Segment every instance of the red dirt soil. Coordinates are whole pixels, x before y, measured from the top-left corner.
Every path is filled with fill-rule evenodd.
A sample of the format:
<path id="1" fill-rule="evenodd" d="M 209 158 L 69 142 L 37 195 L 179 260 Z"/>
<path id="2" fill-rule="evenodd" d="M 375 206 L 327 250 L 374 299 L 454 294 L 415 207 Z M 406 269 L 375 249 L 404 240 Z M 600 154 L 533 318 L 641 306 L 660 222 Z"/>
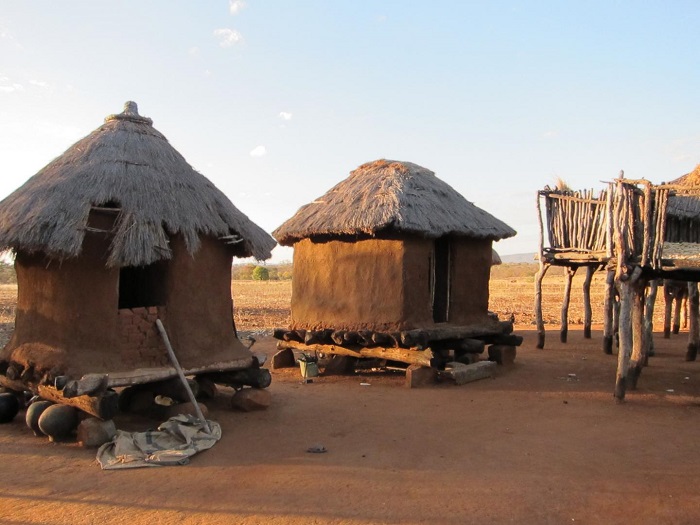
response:
<path id="1" fill-rule="evenodd" d="M 72 443 L 55 444 L 33 436 L 19 415 L 13 423 L 0 426 L 0 524 L 32 524 L 283 524 L 334 523 L 352 524 L 573 523 L 700 523 L 700 495 L 695 493 L 700 476 L 700 456 L 695 456 L 693 443 L 700 432 L 700 363 L 684 362 L 685 334 L 666 340 L 656 337 L 656 355 L 641 375 L 638 391 L 628 392 L 626 403 L 616 404 L 612 396 L 617 357 L 602 354 L 600 330 L 588 341 L 573 326 L 565 346 L 551 330 L 544 350 L 535 350 L 536 333 L 523 326 L 515 329 L 526 338 L 512 367 L 499 367 L 497 377 L 461 386 L 445 384 L 407 390 L 399 374 L 318 377 L 312 384 L 300 384 L 299 369 L 273 371 L 273 404 L 266 412 L 238 413 L 228 409 L 231 390 L 223 390 L 209 406 L 211 418 L 222 424 L 223 439 L 210 450 L 194 457 L 188 466 L 101 472 L 91 451 Z M 118 426 L 145 429 L 158 423 L 123 416 Z M 266 337 L 258 342 L 254 350 L 274 354 L 274 341 Z M 305 450 L 316 443 L 327 447 L 327 454 L 310 454 Z"/>

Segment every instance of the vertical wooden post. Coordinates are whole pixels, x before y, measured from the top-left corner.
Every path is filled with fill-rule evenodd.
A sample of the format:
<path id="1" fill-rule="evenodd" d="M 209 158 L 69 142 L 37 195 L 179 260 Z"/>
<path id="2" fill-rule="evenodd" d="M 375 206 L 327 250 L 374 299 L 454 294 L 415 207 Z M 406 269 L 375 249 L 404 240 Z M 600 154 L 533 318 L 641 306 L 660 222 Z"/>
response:
<path id="1" fill-rule="evenodd" d="M 688 344 L 686 356 L 686 361 L 693 361 L 697 358 L 698 349 L 700 346 L 700 325 L 699 321 L 700 313 L 700 299 L 698 291 L 698 283 L 694 282 L 688 282 L 689 325 L 689 331 Z"/>
<path id="2" fill-rule="evenodd" d="M 568 313 L 570 301 L 571 289 L 573 278 L 577 270 L 577 267 L 566 267 L 564 279 L 565 279 L 565 286 L 564 295 L 561 312 L 561 317 L 560 340 L 563 344 L 567 342 L 568 330 Z"/>
<path id="3" fill-rule="evenodd" d="M 645 347 L 645 361 L 643 364 L 646 366 L 649 357 L 654 355 L 653 328 L 653 321 L 656 297 L 658 289 L 659 279 L 654 279 L 649 283 L 644 308 L 644 331 L 645 337 L 644 341 Z"/>
<path id="4" fill-rule="evenodd" d="M 687 285 L 679 286 L 676 282 L 675 291 L 676 291 L 675 298 L 674 312 L 673 317 L 672 330 L 673 334 L 679 334 L 680 330 L 681 320 L 681 314 L 683 306 L 683 301 L 687 295 Z"/>
<path id="5" fill-rule="evenodd" d="M 535 302 L 534 306 L 538 339 L 536 348 L 540 349 L 544 348 L 545 340 L 545 331 L 542 310 L 542 281 L 546 273 L 549 266 L 546 262 L 544 255 L 544 231 L 540 201 L 541 197 L 540 192 L 537 192 L 536 201 L 536 206 L 539 229 L 539 250 L 538 254 L 539 268 L 535 278 Z"/>
<path id="6" fill-rule="evenodd" d="M 535 277 L 535 314 L 538 339 L 536 347 L 540 349 L 544 348 L 545 342 L 545 330 L 542 309 L 542 281 L 550 265 L 544 262 L 544 258 L 541 258 L 538 272 Z"/>
<path id="7" fill-rule="evenodd" d="M 613 315 L 615 296 L 615 270 L 610 268 L 607 270 L 604 303 L 604 316 L 603 339 L 603 350 L 605 354 L 611 355 L 613 352 Z"/>
<path id="8" fill-rule="evenodd" d="M 592 266 L 586 266 L 586 276 L 583 285 L 584 316 L 584 338 L 589 339 L 591 338 L 592 312 L 590 290 L 592 280 L 596 267 Z"/>
<path id="9" fill-rule="evenodd" d="M 631 318 L 632 328 L 632 348 L 627 380 L 627 387 L 631 390 L 636 389 L 638 379 L 640 375 L 646 359 L 645 350 L 644 309 L 645 303 L 644 291 L 646 287 L 646 283 L 641 279 L 631 285 L 632 289 L 632 314 Z"/>
<path id="10" fill-rule="evenodd" d="M 614 392 L 614 396 L 618 402 L 622 402 L 625 396 L 627 385 L 627 379 L 633 342 L 632 325 L 633 295 L 634 297 L 633 285 L 627 280 L 624 281 L 618 280 L 618 288 L 620 299 L 620 315 L 618 362 L 615 387 Z"/>
<path id="11" fill-rule="evenodd" d="M 667 339 L 670 338 L 671 329 L 672 307 L 673 300 L 673 296 L 671 292 L 671 281 L 667 279 L 663 283 L 664 290 L 663 294 L 664 298 L 664 318 L 663 337 Z"/>

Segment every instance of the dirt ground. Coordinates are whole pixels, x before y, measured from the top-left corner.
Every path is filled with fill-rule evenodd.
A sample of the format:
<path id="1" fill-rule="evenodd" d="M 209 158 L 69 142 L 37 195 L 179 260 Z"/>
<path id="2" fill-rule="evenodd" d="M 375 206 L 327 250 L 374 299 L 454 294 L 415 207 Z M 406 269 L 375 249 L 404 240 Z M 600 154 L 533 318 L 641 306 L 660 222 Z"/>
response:
<path id="1" fill-rule="evenodd" d="M 530 326 L 517 326 L 516 333 L 526 336 L 513 367 L 499 367 L 497 377 L 461 386 L 443 384 L 417 389 L 405 389 L 402 376 L 389 374 L 320 377 L 310 384 L 301 384 L 298 368 L 273 372 L 273 404 L 266 412 L 238 413 L 228 408 L 231 392 L 224 391 L 209 405 L 210 418 L 222 424 L 223 438 L 213 448 L 194 457 L 188 466 L 101 472 L 93 452 L 72 443 L 55 444 L 33 436 L 19 415 L 14 422 L 0 426 L 0 523 L 8 525 L 31 524 L 316 524 L 611 523 L 700 523 L 700 456 L 693 455 L 695 437 L 700 434 L 700 362 L 684 362 L 685 334 L 666 341 L 656 336 L 656 355 L 623 405 L 612 399 L 616 357 L 602 354 L 600 330 L 586 341 L 574 326 L 565 345 L 550 331 L 545 350 L 535 350 L 535 335 Z M 254 348 L 272 355 L 275 341 L 264 337 Z M 119 423 L 145 429 L 158 423 L 131 419 Z M 316 443 L 328 448 L 322 455 L 305 452 Z"/>

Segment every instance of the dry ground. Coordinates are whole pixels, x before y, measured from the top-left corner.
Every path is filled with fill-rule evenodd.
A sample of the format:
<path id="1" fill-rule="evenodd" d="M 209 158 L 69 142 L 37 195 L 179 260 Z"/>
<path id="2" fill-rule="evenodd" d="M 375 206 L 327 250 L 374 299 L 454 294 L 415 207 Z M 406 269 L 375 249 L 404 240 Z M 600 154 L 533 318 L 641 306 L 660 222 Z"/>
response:
<path id="1" fill-rule="evenodd" d="M 700 457 L 693 454 L 693 443 L 700 430 L 700 363 L 683 362 L 685 335 L 656 340 L 657 353 L 624 404 L 616 404 L 611 396 L 616 358 L 601 353 L 599 330 L 589 341 L 573 326 L 566 345 L 549 336 L 545 350 L 534 349 L 535 335 L 528 323 L 515 329 L 526 338 L 513 367 L 500 367 L 496 378 L 458 387 L 446 384 L 411 390 L 404 388 L 402 376 L 383 374 L 318 378 L 311 384 L 300 384 L 296 368 L 273 372 L 273 405 L 263 413 L 238 413 L 227 408 L 231 391 L 223 391 L 210 406 L 210 417 L 222 424 L 223 438 L 214 448 L 195 457 L 188 466 L 102 472 L 94 461 L 94 453 L 71 443 L 53 444 L 33 436 L 20 420 L 0 427 L 0 524 L 172 524 L 343 523 L 347 524 L 578 523 L 700 523 L 700 495 L 695 493 L 700 471 Z M 235 283 L 238 329 L 259 331 L 286 324 L 289 283 Z M 527 316 L 532 294 L 532 280 L 522 283 L 493 283 L 493 310 Z M 274 340 L 262 336 L 254 348 L 272 355 Z M 306 454 L 307 447 L 322 443 L 329 451 L 324 454 Z M 131 419 L 124 424 L 151 424 Z M 551 317 L 557 318 L 560 298 Z"/>

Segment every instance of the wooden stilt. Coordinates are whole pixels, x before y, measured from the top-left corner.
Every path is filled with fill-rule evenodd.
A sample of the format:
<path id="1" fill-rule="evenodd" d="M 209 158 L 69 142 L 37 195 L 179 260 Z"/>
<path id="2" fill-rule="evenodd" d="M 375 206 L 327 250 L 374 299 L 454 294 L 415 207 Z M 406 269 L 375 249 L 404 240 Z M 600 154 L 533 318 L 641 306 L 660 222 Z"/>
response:
<path id="1" fill-rule="evenodd" d="M 644 308 L 644 343 L 645 347 L 644 351 L 645 355 L 644 367 L 647 365 L 649 357 L 654 355 L 653 328 L 653 320 L 655 305 L 659 283 L 659 279 L 654 279 L 649 284 L 647 290 Z"/>
<path id="2" fill-rule="evenodd" d="M 667 279 L 664 283 L 664 318 L 663 337 L 667 339 L 670 338 L 671 330 L 672 304 L 673 302 L 673 296 L 671 292 L 671 284 Z"/>
<path id="3" fill-rule="evenodd" d="M 631 317 L 632 329 L 632 349 L 627 379 L 627 387 L 631 390 L 636 389 L 638 379 L 640 375 L 646 359 L 645 350 L 644 310 L 645 302 L 644 291 L 647 285 L 642 281 L 638 281 L 632 285 L 632 313 Z"/>
<path id="4" fill-rule="evenodd" d="M 584 338 L 589 339 L 591 338 L 592 312 L 590 291 L 592 280 L 596 267 L 590 266 L 586 266 L 586 276 L 584 280 L 583 287 L 584 315 Z"/>
<path id="5" fill-rule="evenodd" d="M 568 313 L 570 301 L 571 289 L 573 278 L 577 270 L 577 267 L 566 267 L 565 278 L 565 285 L 563 302 L 561 312 L 561 317 L 560 340 L 563 344 L 567 342 L 568 330 Z"/>
<path id="6" fill-rule="evenodd" d="M 538 339 L 536 347 L 540 349 L 544 348 L 545 342 L 545 330 L 542 309 L 542 281 L 550 265 L 541 260 L 539 270 L 535 277 L 535 306 L 534 304 Z"/>
<path id="7" fill-rule="evenodd" d="M 544 348 L 545 340 L 545 331 L 542 310 L 542 281 L 546 273 L 549 266 L 544 257 L 544 229 L 541 210 L 540 193 L 538 192 L 536 198 L 536 204 L 539 229 L 539 268 L 535 278 L 535 298 L 534 305 L 538 339 L 536 348 L 540 349 Z"/>
<path id="8" fill-rule="evenodd" d="M 698 349 L 700 346 L 700 299 L 698 291 L 698 283 L 694 282 L 688 282 L 689 325 L 689 329 L 688 344 L 686 356 L 686 361 L 693 361 L 697 358 Z"/>
<path id="9" fill-rule="evenodd" d="M 615 273 L 613 269 L 608 269 L 606 277 L 606 283 L 604 305 L 604 317 L 603 340 L 603 352 L 610 355 L 613 353 L 613 315 L 615 296 L 615 282 L 614 284 Z"/>
<path id="10" fill-rule="evenodd" d="M 622 402 L 625 396 L 627 385 L 627 377 L 629 368 L 633 342 L 632 327 L 633 294 L 632 285 L 629 281 L 618 281 L 618 288 L 620 299 L 620 309 L 618 362 L 614 395 L 617 401 Z"/>

